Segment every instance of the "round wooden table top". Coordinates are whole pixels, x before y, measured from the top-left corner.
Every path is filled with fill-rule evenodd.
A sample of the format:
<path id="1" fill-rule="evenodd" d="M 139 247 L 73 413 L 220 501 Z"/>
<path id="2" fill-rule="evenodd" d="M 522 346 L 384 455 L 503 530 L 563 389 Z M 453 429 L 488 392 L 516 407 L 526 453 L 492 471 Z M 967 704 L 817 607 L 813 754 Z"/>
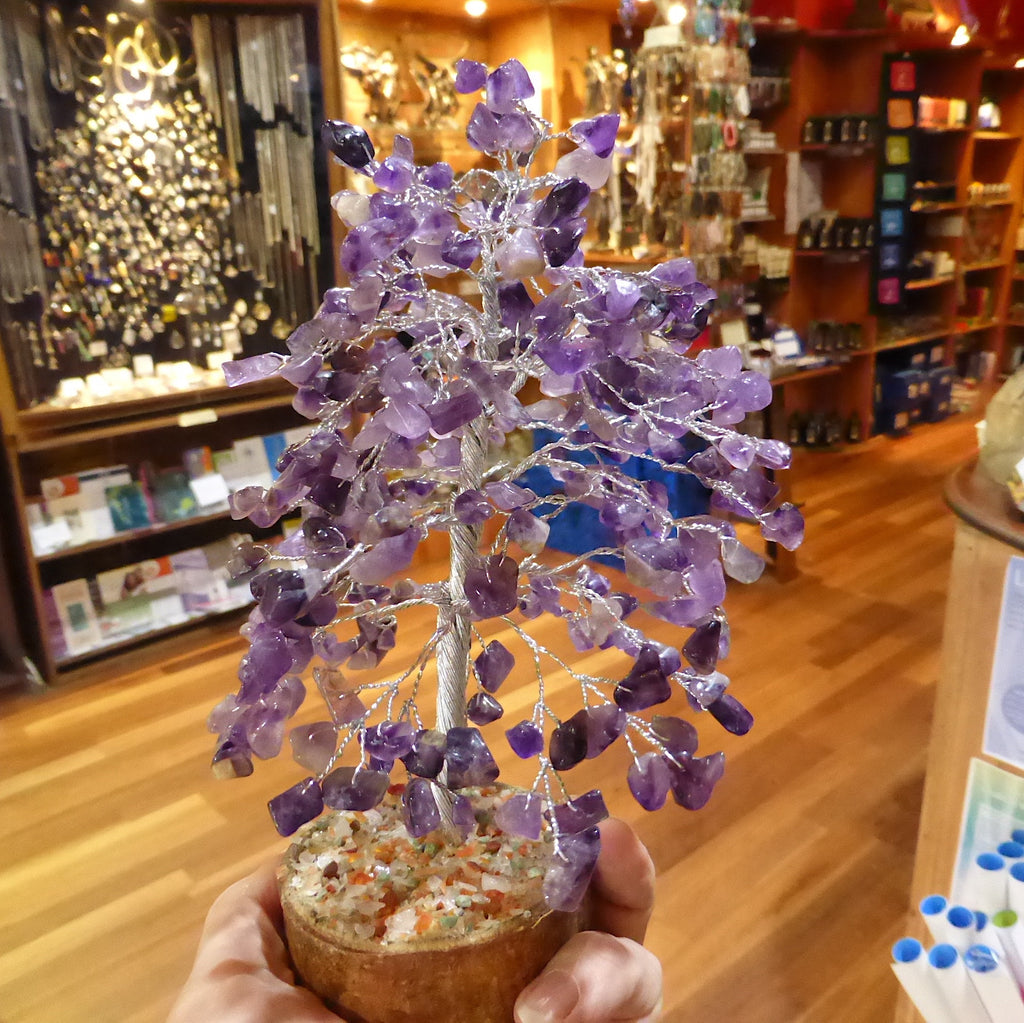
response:
<path id="1" fill-rule="evenodd" d="M 988 476 L 975 458 L 956 470 L 948 479 L 945 488 L 945 500 L 956 515 L 979 530 L 1020 550 L 1024 550 L 1024 515 L 1015 508 L 1006 485 L 998 484 Z"/>

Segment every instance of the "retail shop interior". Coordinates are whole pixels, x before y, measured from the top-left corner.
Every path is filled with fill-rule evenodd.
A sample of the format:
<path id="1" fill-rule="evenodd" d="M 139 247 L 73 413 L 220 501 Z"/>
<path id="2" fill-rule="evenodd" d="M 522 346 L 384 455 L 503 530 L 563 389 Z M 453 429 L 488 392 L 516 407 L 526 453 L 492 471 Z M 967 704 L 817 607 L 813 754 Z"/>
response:
<path id="1" fill-rule="evenodd" d="M 752 587 L 797 623 L 815 600 L 857 603 L 825 571 L 860 587 L 852 562 L 884 534 L 901 564 L 900 530 L 939 537 L 922 574 L 936 581 L 915 595 L 947 634 L 922 629 L 913 656 L 925 657 L 913 744 L 898 890 L 859 951 L 880 992 L 862 1010 L 837 1007 L 843 980 L 829 979 L 830 1009 L 798 984 L 718 1018 L 777 1023 L 872 1020 L 1024 1020 L 1024 930 L 1001 911 L 1024 911 L 1012 865 L 1024 856 L 1024 748 L 1008 662 L 1014 610 L 1009 580 L 1024 551 L 1024 5 L 996 0 L 606 0 L 270 0 L 249 4 L 212 0 L 3 0 L 0 24 L 0 714 L 27 721 L 11 785 L 47 785 L 48 757 L 28 740 L 48 733 L 43 705 L 88 717 L 88 694 L 117 681 L 156 688 L 169 652 L 233 650 L 255 599 L 252 552 L 299 551 L 310 527 L 297 504 L 268 513 L 266 499 L 317 421 L 349 399 L 343 371 L 281 376 L 275 354 L 300 350 L 303 329 L 373 260 L 407 242 L 367 230 L 364 250 L 343 241 L 383 209 L 370 195 L 398 192 L 410 148 L 420 176 L 488 167 L 480 133 L 505 130 L 459 79 L 469 65 L 521 62 L 533 88 L 524 102 L 560 139 L 535 155 L 535 174 L 575 167 L 578 126 L 616 113 L 619 124 L 572 229 L 537 224 L 548 266 L 606 267 L 636 276 L 685 257 L 716 298 L 688 351 L 697 360 L 724 348 L 772 394 L 761 409 L 722 421 L 753 442 L 777 441 L 793 450 L 793 466 L 735 462 L 807 517 L 808 550 L 792 550 L 679 467 L 705 448 L 697 437 L 622 468 L 674 518 L 714 516 L 768 564 Z M 436 237 L 421 227 L 408 273 L 483 310 L 489 297 L 453 270 L 468 269 L 479 250 L 442 245 L 447 225 L 439 206 Z M 621 525 L 594 501 L 551 518 L 549 548 L 577 555 L 613 548 Z M 699 1023 L 712 997 L 672 965 L 664 1020 Z M 559 434 L 540 427 L 510 431 L 494 464 L 548 449 Z M 964 935 L 932 907 L 920 921 L 906 906 L 937 894 L 979 912 Z M 339 122 L 364 128 L 381 167 L 370 179 L 337 131 Z M 859 624 L 853 609 L 824 638 L 823 663 L 840 664 Z M 407 571 L 435 579 L 447 554 L 431 532 Z M 169 1008 L 175 981 L 168 976 L 132 1019 L 156 1019 Z M 876 594 L 871 628 L 914 631 L 916 610 L 893 597 L 894 622 L 880 624 Z M 16 1020 L 42 1021 L 40 1002 L 12 985 Z M 72 931 L 69 918 L 33 939 L 20 920 L 21 949 Z M 340 428 L 352 441 L 377 406 L 358 406 Z M 581 372 L 548 361 L 569 397 L 581 388 Z M 900 492 L 908 519 L 874 485 L 899 487 L 899 475 L 920 485 Z M 798 663 L 788 689 L 765 687 L 782 704 L 801 701 Z M 991 682 L 1009 725 L 999 739 L 986 686 Z M 363 284 L 355 292 L 383 315 L 391 298 Z M 895 646 L 863 672 L 902 670 Z M 665 863 L 672 830 L 659 824 L 657 865 Z M 774 745 L 788 771 L 781 737 L 800 722 L 790 710 Z M 973 945 L 993 945 L 996 965 L 964 954 Z M 554 292 L 559 279 L 526 273 L 537 292 Z M 1006 972 L 1011 986 L 987 987 L 973 975 Z M 935 741 L 947 743 L 949 760 L 927 747 L 933 702 Z M 654 934 L 663 963 L 670 957 L 667 924 Z M 950 965 L 928 951 L 951 943 L 959 952 Z M 97 988 L 92 1019 L 105 1019 L 104 994 Z M 985 678 L 968 694 L 962 678 L 973 671 Z M 893 970 L 888 950 L 907 931 Z M 639 312 L 622 330 L 648 330 Z M 715 843 L 713 807 L 702 837 Z M 845 552 L 828 549 L 833 528 Z"/>

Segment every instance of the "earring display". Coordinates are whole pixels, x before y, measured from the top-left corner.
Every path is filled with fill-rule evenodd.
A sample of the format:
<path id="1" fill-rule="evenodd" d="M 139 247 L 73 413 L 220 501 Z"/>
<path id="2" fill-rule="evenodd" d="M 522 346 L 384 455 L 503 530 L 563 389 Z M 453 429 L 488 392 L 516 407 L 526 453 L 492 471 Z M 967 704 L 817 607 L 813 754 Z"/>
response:
<path id="1" fill-rule="evenodd" d="M 749 48 L 754 39 L 746 3 L 699 0 L 679 32 L 676 45 L 646 45 L 637 55 L 635 81 L 639 109 L 636 154 L 638 204 L 642 211 L 641 248 L 662 245 L 669 253 L 684 249 L 693 260 L 701 278 L 715 283 L 721 309 L 739 308 L 743 301 L 742 218 L 749 173 L 744 155 L 744 127 L 751 113 Z M 679 217 L 668 212 L 678 204 Z"/>
<path id="2" fill-rule="evenodd" d="M 266 352 L 312 313 L 326 275 L 320 242 L 324 210 L 316 203 L 314 124 L 306 25 L 303 15 L 158 17 L 48 3 L 39 17 L 30 4 L 19 2 L 0 11 L 3 56 L 0 66 L 0 226 L 10 258 L 0 262 L 0 330 L 21 403 L 81 404 L 161 392 L 172 375 L 179 385 L 221 382 L 213 369 L 231 355 Z M 194 372 L 166 374 L 159 365 L 170 361 Z M 238 302 L 262 315 L 239 315 Z"/>

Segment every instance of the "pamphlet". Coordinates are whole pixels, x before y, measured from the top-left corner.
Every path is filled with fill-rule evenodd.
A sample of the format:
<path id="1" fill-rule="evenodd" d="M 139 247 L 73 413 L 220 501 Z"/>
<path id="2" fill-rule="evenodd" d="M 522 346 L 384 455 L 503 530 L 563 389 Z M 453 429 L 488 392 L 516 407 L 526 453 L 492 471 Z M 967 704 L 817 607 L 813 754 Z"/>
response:
<path id="1" fill-rule="evenodd" d="M 1024 557 L 1013 556 L 1009 560 L 1006 571 L 989 693 L 983 745 L 983 752 L 1024 770 Z"/>

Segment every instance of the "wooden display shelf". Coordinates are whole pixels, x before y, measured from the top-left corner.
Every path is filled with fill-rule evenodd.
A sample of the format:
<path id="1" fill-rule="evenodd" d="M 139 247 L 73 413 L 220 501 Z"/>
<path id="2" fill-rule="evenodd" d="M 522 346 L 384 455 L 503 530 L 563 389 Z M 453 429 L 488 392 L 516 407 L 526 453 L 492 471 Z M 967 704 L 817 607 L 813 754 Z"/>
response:
<path id="1" fill-rule="evenodd" d="M 919 335 L 915 335 L 887 342 L 879 340 L 875 350 L 879 352 L 893 350 L 938 340 L 948 337 L 955 332 L 953 327 L 946 327 L 940 330 Z"/>
<path id="2" fill-rule="evenodd" d="M 853 263 L 861 260 L 870 255 L 872 249 L 796 249 L 794 253 L 796 257 L 807 258 L 817 258 L 826 259 L 836 262 L 846 262 Z"/>
<path id="3" fill-rule="evenodd" d="M 771 383 L 773 388 L 780 387 L 795 383 L 800 383 L 826 376 L 836 375 L 840 372 L 841 366 L 834 364 L 818 367 L 810 369 L 797 371 L 770 378 Z"/>
<path id="4" fill-rule="evenodd" d="M 881 40 L 885 38 L 890 34 L 888 29 L 884 28 L 842 29 L 833 29 L 818 28 L 806 30 L 806 37 L 809 41 L 829 44 L 834 43 L 841 43 L 850 41 Z"/>
<path id="5" fill-rule="evenodd" d="M 955 328 L 953 332 L 955 335 L 962 336 L 987 330 L 999 326 L 999 320 L 995 318 L 975 324 L 968 324 Z"/>
<path id="6" fill-rule="evenodd" d="M 969 133 L 973 130 L 968 125 L 961 126 L 925 127 L 918 126 L 916 130 L 926 135 L 932 136 L 961 135 Z"/>
<path id="7" fill-rule="evenodd" d="M 979 141 L 1020 141 L 1022 136 L 1019 134 L 1000 131 L 984 130 L 975 130 L 973 134 L 975 139 Z"/>
<path id="8" fill-rule="evenodd" d="M 134 635 L 120 638 L 99 644 L 86 651 L 66 655 L 58 659 L 55 663 L 58 670 L 65 671 L 93 660 L 105 657 L 160 638 L 164 638 L 189 629 L 202 622 L 209 622 L 244 611 L 251 606 L 252 601 L 232 607 L 192 614 L 182 620 Z"/>
<path id="9" fill-rule="evenodd" d="M 934 202 L 924 203 L 919 206 L 911 205 L 910 212 L 914 214 L 932 214 L 950 212 L 954 212 L 966 209 L 967 205 L 963 203 L 950 201 L 952 202 Z"/>
<path id="10" fill-rule="evenodd" d="M 847 158 L 858 157 L 874 151 L 876 147 L 875 143 L 871 141 L 865 142 L 827 143 L 804 143 L 799 146 L 800 153 L 817 154 Z"/>
<path id="11" fill-rule="evenodd" d="M 118 533 L 111 537 L 59 549 L 48 553 L 35 555 L 35 560 L 40 564 L 55 562 L 100 550 L 118 546 L 157 536 L 165 535 L 187 530 L 191 528 L 231 518 L 230 509 L 225 509 L 220 511 L 191 517 L 170 523 L 159 523 L 149 527 Z"/>
<path id="12" fill-rule="evenodd" d="M 1005 268 L 1009 263 L 1005 260 L 996 259 L 998 260 L 983 261 L 976 263 L 966 264 L 961 267 L 962 273 L 971 273 L 999 269 Z"/>
<path id="13" fill-rule="evenodd" d="M 911 291 L 939 287 L 948 284 L 953 283 L 956 279 L 954 275 L 944 275 L 944 276 L 914 280 L 910 281 L 905 284 L 905 290 Z"/>
<path id="14" fill-rule="evenodd" d="M 295 390 L 285 384 L 286 389 L 279 388 L 272 393 L 249 397 L 238 394 L 236 400 L 215 402 L 212 395 L 203 395 L 203 401 L 190 393 L 188 407 L 173 412 L 135 417 L 117 407 L 118 416 L 105 422 L 101 416 L 85 419 L 100 425 L 78 429 L 79 423 L 69 422 L 63 423 L 58 413 L 42 422 L 32 421 L 32 426 L 41 428 L 22 435 L 18 447 L 22 453 L 50 450 L 75 445 L 88 444 L 122 436 L 127 432 L 154 432 L 185 427 L 251 413 L 289 406 Z M 175 408 L 173 402 L 162 402 L 162 408 Z M 220 397 L 225 398 L 227 389 L 218 389 Z M 19 415 L 19 429 L 24 421 Z M 81 410 L 65 410 L 70 414 Z"/>

